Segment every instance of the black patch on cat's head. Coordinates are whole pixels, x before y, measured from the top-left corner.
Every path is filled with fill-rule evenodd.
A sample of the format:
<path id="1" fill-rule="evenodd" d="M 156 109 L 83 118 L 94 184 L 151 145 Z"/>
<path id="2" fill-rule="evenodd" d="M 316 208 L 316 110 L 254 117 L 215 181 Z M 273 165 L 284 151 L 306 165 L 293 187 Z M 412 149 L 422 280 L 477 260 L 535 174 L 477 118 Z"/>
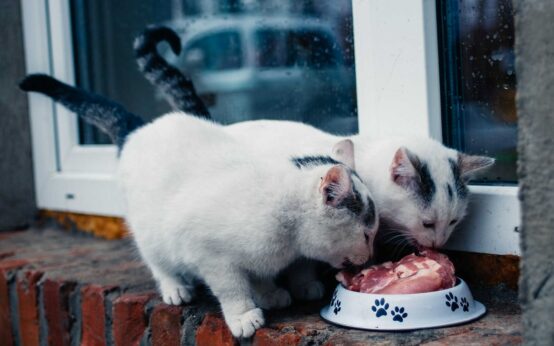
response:
<path id="1" fill-rule="evenodd" d="M 455 188 L 457 194 L 460 199 L 466 199 L 469 191 L 464 181 L 461 176 L 461 172 L 459 164 L 454 160 L 453 159 L 449 159 L 450 167 L 451 167 L 452 175 L 454 180 Z"/>
<path id="2" fill-rule="evenodd" d="M 419 178 L 416 182 L 417 188 L 417 195 L 421 200 L 425 206 L 429 206 L 434 197 L 436 191 L 436 187 L 431 175 L 427 164 L 423 162 L 415 155 L 408 152 L 408 157 L 414 168 L 416 172 L 416 179 Z"/>
<path id="3" fill-rule="evenodd" d="M 453 190 L 450 184 L 446 184 L 446 188 L 449 200 L 450 201 L 454 200 L 453 199 Z"/>
<path id="4" fill-rule="evenodd" d="M 360 215 L 364 209 L 364 205 L 360 194 L 353 186 L 353 190 L 351 194 L 342 200 L 341 202 L 337 207 L 341 208 L 345 208 L 352 212 L 355 215 Z"/>
<path id="5" fill-rule="evenodd" d="M 370 228 L 374 226 L 376 219 L 376 210 L 375 205 L 373 201 L 369 196 L 367 199 L 367 210 L 364 216 L 363 221 L 366 226 Z"/>
<path id="6" fill-rule="evenodd" d="M 329 156 L 319 155 L 312 155 L 314 156 L 292 157 L 291 162 L 298 168 L 300 169 L 304 167 L 310 167 L 324 165 L 330 165 L 341 164 Z"/>

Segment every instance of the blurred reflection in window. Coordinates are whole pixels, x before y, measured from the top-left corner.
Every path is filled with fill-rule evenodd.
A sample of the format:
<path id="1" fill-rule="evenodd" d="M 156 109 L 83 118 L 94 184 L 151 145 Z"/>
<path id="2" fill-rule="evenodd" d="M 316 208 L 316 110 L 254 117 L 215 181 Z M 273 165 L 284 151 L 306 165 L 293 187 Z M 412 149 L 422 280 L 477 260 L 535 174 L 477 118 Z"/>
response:
<path id="1" fill-rule="evenodd" d="M 301 121 L 333 133 L 349 134 L 358 132 L 351 1 L 317 0 L 180 0 L 166 1 L 146 0 L 138 2 L 133 0 L 71 0 L 76 73 L 76 83 L 84 88 L 107 96 L 121 103 L 131 111 L 151 119 L 170 110 L 161 96 L 137 71 L 132 49 L 133 38 L 149 24 L 162 24 L 173 28 L 181 38 L 184 48 L 179 56 L 174 56 L 167 46 L 160 45 L 159 51 L 170 63 L 191 75 L 199 93 L 205 100 L 215 120 L 224 124 L 257 119 L 277 119 Z M 80 122 L 79 128 L 81 144 L 107 144 L 109 140 L 90 126 Z"/>
<path id="2" fill-rule="evenodd" d="M 240 68 L 242 65 L 242 52 L 240 42 L 240 35 L 236 32 L 222 32 L 209 35 L 207 37 L 201 38 L 195 41 L 188 46 L 187 56 L 198 64 L 197 68 L 206 71 L 228 70 Z M 220 54 L 223 50 L 226 54 Z"/>
<path id="3" fill-rule="evenodd" d="M 517 115 L 515 105 L 516 83 L 514 60 L 514 32 L 513 19 L 514 15 L 511 0 L 448 0 L 437 2 L 438 6 L 439 39 L 442 45 L 441 49 L 442 59 L 441 64 L 442 76 L 443 120 L 444 138 L 446 143 L 465 152 L 488 155 L 496 158 L 497 162 L 492 170 L 481 176 L 478 182 L 485 183 L 513 183 L 517 181 L 516 168 Z"/>

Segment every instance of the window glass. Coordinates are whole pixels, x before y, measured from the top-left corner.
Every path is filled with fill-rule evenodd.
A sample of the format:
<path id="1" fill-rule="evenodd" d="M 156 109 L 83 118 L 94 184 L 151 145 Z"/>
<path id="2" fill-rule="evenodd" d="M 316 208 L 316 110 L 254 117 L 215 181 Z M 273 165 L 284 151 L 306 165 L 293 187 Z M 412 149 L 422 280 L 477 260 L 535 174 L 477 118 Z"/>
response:
<path id="1" fill-rule="evenodd" d="M 256 32 L 257 57 L 258 66 L 270 68 L 279 67 L 292 67 L 320 69 L 336 67 L 341 54 L 331 36 L 324 31 L 309 30 L 301 31 L 279 30 L 263 29 Z"/>
<path id="2" fill-rule="evenodd" d="M 164 43 L 157 47 L 161 55 L 177 68 L 188 71 L 200 96 L 204 99 L 214 119 L 224 124 L 257 119 L 279 119 L 301 121 L 333 133 L 352 134 L 358 131 L 354 61 L 351 1 L 317 0 L 269 0 L 265 1 L 239 0 L 175 0 L 169 1 L 99 0 L 95 1 L 71 0 L 73 44 L 74 48 L 76 84 L 84 88 L 106 96 L 122 104 L 130 111 L 150 120 L 170 110 L 162 95 L 144 79 L 138 71 L 132 48 L 133 39 L 149 24 L 162 24 L 173 28 L 182 39 L 183 51 L 176 57 Z M 109 144 L 109 139 L 90 126 L 79 122 L 80 144 Z"/>
<path id="3" fill-rule="evenodd" d="M 493 168 L 479 177 L 476 183 L 515 183 L 517 179 L 516 171 L 517 153 L 517 116 L 515 103 L 516 83 L 514 60 L 514 15 L 511 0 L 446 0 L 437 2 L 438 7 L 439 39 L 441 43 L 441 60 L 444 140 L 448 144 L 467 153 L 489 155 L 497 160 Z"/>
<path id="4" fill-rule="evenodd" d="M 240 41 L 240 35 L 236 32 L 221 32 L 217 33 L 212 33 L 191 43 L 186 49 L 185 60 L 189 64 L 196 64 L 195 68 L 204 71 L 220 71 L 236 69 L 242 67 L 242 51 Z"/>

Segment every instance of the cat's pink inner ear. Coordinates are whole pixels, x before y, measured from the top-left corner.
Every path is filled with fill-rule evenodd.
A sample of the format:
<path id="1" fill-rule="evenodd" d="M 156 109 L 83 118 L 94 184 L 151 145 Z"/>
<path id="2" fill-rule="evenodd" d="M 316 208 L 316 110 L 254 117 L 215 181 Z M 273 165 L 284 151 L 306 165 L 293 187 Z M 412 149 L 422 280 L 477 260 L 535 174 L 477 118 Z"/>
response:
<path id="1" fill-rule="evenodd" d="M 350 194 L 352 190 L 352 184 L 349 173 L 345 167 L 341 165 L 335 165 L 327 171 L 320 184 L 319 190 L 322 195 L 324 203 L 331 206 L 336 206 Z"/>
<path id="2" fill-rule="evenodd" d="M 470 178 L 473 174 L 483 169 L 487 168 L 491 166 L 495 163 L 495 159 L 488 157 L 484 156 L 470 155 L 459 153 L 458 159 L 458 163 L 460 168 L 461 176 L 466 179 Z"/>
<path id="3" fill-rule="evenodd" d="M 410 159 L 408 150 L 404 147 L 400 147 L 395 153 L 390 169 L 391 175 L 391 179 L 397 184 L 404 187 L 409 187 L 414 179 L 416 178 L 417 174 L 416 170 L 412 163 Z"/>
<path id="4" fill-rule="evenodd" d="M 355 170 L 354 148 L 354 145 L 351 139 L 344 139 L 334 145 L 332 151 L 334 158 L 343 163 L 349 167 Z"/>

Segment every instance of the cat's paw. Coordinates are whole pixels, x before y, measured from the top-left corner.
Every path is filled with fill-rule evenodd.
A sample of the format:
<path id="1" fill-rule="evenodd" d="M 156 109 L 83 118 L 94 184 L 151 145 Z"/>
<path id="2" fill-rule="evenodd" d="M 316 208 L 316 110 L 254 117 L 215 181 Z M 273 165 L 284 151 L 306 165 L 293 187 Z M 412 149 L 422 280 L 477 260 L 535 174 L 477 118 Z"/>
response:
<path id="1" fill-rule="evenodd" d="M 178 284 L 166 282 L 160 282 L 160 289 L 163 301 L 167 304 L 172 305 L 179 305 L 183 303 L 190 303 L 193 298 L 193 291 L 185 286 Z"/>
<path id="2" fill-rule="evenodd" d="M 292 303 L 292 299 L 288 291 L 282 288 L 277 288 L 268 292 L 264 292 L 255 298 L 257 305 L 264 309 L 284 308 L 288 306 Z"/>
<path id="3" fill-rule="evenodd" d="M 258 328 L 259 328 L 265 323 L 263 314 L 262 309 L 256 308 L 243 313 L 238 315 L 234 315 L 226 317 L 226 321 L 229 328 L 234 337 L 239 338 L 248 338 L 252 336 Z"/>
<path id="4" fill-rule="evenodd" d="M 292 285 L 291 290 L 292 293 L 295 298 L 301 300 L 317 300 L 323 297 L 325 292 L 325 288 L 322 282 L 315 280 L 304 283 L 296 285 Z"/>

